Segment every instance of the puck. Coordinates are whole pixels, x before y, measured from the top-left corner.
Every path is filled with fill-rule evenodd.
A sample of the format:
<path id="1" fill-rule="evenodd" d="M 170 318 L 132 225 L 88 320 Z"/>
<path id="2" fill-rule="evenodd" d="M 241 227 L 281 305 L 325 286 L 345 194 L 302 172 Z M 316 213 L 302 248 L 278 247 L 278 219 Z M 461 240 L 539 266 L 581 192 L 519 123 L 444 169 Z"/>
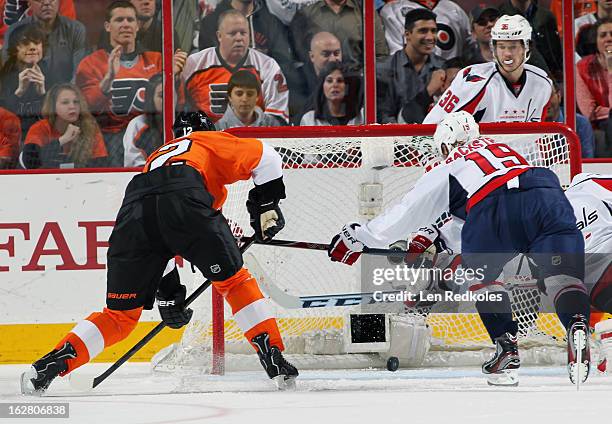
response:
<path id="1" fill-rule="evenodd" d="M 387 370 L 394 372 L 399 368 L 399 359 L 396 357 L 389 357 L 387 361 Z"/>

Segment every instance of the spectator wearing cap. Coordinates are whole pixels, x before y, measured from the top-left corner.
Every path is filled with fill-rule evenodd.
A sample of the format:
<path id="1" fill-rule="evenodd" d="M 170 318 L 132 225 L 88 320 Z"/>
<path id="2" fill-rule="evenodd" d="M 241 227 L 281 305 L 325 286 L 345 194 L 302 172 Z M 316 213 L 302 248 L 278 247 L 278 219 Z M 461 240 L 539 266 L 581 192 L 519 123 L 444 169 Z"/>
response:
<path id="1" fill-rule="evenodd" d="M 472 26 L 472 35 L 476 42 L 477 48 L 474 52 L 474 54 L 468 57 L 468 61 L 472 63 L 479 63 L 490 62 L 494 60 L 490 44 L 491 38 L 491 31 L 497 19 L 501 16 L 498 9 L 494 7 L 486 7 L 482 8 L 477 5 L 471 12 L 470 14 Z"/>
<path id="2" fill-rule="evenodd" d="M 47 82 L 49 87 L 57 83 L 70 82 L 73 78 L 80 62 L 88 53 L 86 45 L 86 30 L 82 23 L 59 14 L 60 0 L 51 0 L 46 2 L 38 1 L 29 1 L 31 15 L 10 26 L 5 35 L 5 42 L 2 54 L 3 60 L 7 60 L 9 47 L 11 43 L 11 39 L 26 28 L 36 24 L 44 34 L 46 47 L 42 63 L 48 69 Z"/>
<path id="3" fill-rule="evenodd" d="M 502 15 L 514 15 L 519 14 L 525 17 L 529 22 L 533 29 L 533 36 L 535 47 L 539 50 L 545 61 L 551 74 L 557 79 L 561 79 L 562 75 L 563 61 L 563 57 L 560 39 L 557 29 L 557 23 L 554 14 L 548 9 L 539 5 L 533 0 L 508 0 L 500 6 L 499 10 Z M 536 65 L 543 69 L 541 65 Z"/>
<path id="4" fill-rule="evenodd" d="M 378 119 L 379 123 L 398 123 L 398 116 L 402 111 L 402 121 L 409 123 L 421 123 L 427 113 L 429 107 L 433 100 L 433 96 L 441 94 L 446 76 L 445 72 L 442 68 L 443 60 L 434 54 L 437 37 L 436 15 L 428 9 L 418 8 L 410 11 L 406 14 L 404 38 L 405 42 L 404 48 L 382 61 L 377 63 L 377 85 Z"/>

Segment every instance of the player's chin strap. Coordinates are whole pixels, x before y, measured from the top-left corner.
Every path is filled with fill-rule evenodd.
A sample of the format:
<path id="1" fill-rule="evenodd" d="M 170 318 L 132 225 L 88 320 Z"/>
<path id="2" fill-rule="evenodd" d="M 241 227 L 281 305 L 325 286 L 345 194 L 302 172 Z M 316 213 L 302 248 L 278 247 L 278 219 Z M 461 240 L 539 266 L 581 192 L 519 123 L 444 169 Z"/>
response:
<path id="1" fill-rule="evenodd" d="M 167 326 L 163 321 L 162 321 L 128 351 L 103 373 L 93 379 L 87 378 L 87 381 L 80 381 L 74 385 L 78 386 L 82 389 L 91 389 L 96 387 L 118 369 L 121 365 L 127 361 Z M 189 296 L 185 300 L 185 307 L 189 306 L 194 301 L 213 284 L 211 280 L 206 280 Z M 242 238 L 241 240 L 243 244 L 240 248 L 240 252 L 243 253 L 255 242 L 255 237 L 249 237 L 247 238 Z M 70 384 L 73 384 L 72 379 Z"/>

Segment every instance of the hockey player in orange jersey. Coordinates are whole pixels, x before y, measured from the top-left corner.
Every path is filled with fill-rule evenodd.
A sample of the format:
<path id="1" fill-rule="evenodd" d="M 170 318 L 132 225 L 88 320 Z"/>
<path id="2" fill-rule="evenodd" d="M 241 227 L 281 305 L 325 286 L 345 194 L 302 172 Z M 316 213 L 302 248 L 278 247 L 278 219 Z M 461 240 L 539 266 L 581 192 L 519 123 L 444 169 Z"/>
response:
<path id="1" fill-rule="evenodd" d="M 214 125 L 202 111 L 180 114 L 174 125 L 176 139 L 162 146 L 150 155 L 142 172 L 129 183 L 110 238 L 107 256 L 107 307 L 81 321 L 46 355 L 37 361 L 20 377 L 23 394 L 43 393 L 57 375 L 63 376 L 91 360 L 104 349 L 126 338 L 135 327 L 143 309 L 151 309 L 157 296 L 161 318 L 170 328 L 180 328 L 189 322 L 193 311 L 184 307 L 186 290 L 181 283 L 172 258 L 179 254 L 199 268 L 231 306 L 234 318 L 257 352 L 267 374 L 280 388 L 291 387 L 299 372 L 280 354 L 284 347 L 275 319 L 255 280 L 243 266 L 243 259 L 226 219 L 219 211 L 227 196 L 226 185 L 252 178 L 255 186 L 249 193 L 247 207 L 256 238 L 260 240 L 273 238 L 284 226 L 284 219 L 279 207 L 279 201 L 285 198 L 280 156 L 270 147 L 256 139 L 244 139 L 220 132 L 214 132 Z"/>

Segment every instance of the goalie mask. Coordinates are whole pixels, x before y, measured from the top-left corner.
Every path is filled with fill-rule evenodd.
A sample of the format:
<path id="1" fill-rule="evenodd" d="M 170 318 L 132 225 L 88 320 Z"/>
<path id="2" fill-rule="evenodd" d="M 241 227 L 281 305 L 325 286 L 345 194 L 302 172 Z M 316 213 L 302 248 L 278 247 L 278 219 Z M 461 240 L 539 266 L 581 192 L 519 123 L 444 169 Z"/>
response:
<path id="1" fill-rule="evenodd" d="M 446 158 L 452 149 L 463 144 L 470 142 L 476 139 L 480 136 L 479 127 L 471 114 L 465 111 L 449 113 L 437 126 L 433 138 L 434 144 L 441 155 Z"/>

